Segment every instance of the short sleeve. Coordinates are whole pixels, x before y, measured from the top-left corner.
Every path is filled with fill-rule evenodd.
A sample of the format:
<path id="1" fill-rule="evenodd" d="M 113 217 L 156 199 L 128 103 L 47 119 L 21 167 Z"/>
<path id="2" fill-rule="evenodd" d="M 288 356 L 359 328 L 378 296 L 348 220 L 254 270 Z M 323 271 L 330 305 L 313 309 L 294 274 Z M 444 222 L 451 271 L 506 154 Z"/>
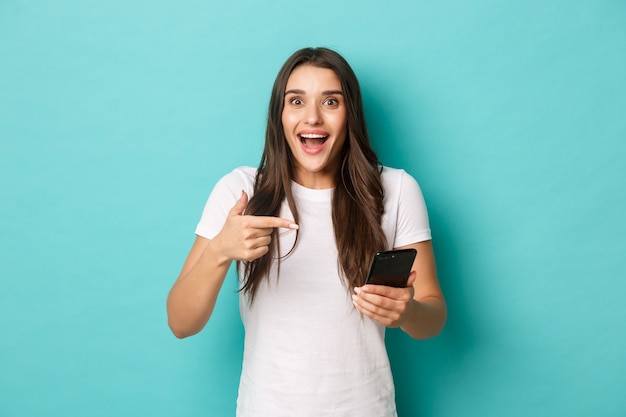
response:
<path id="1" fill-rule="evenodd" d="M 234 170 L 220 179 L 215 185 L 206 203 L 199 222 L 195 231 L 196 235 L 210 239 L 216 236 L 221 230 L 225 222 L 229 212 L 241 196 L 242 190 L 246 192 L 250 198 L 253 192 L 254 181 L 256 170 L 250 167 L 242 167 Z"/>
<path id="2" fill-rule="evenodd" d="M 416 180 L 410 175 L 403 171 L 398 211 L 398 227 L 394 244 L 395 247 L 402 246 L 432 239 L 427 209 L 423 195 L 420 187 Z"/>
<path id="3" fill-rule="evenodd" d="M 426 204 L 420 186 L 414 178 L 403 170 L 393 169 L 385 167 L 383 174 L 383 182 L 385 189 L 385 220 L 383 225 L 388 237 L 391 248 L 404 246 L 432 239 L 431 232 Z"/>

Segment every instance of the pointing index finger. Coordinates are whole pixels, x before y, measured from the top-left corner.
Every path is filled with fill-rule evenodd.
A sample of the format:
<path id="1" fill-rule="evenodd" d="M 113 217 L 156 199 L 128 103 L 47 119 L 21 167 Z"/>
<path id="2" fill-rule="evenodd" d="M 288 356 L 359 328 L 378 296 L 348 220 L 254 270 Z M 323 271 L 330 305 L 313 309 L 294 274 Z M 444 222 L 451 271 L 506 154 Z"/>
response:
<path id="1" fill-rule="evenodd" d="M 297 230 L 300 226 L 293 222 L 295 221 L 282 218 L 269 216 L 251 216 L 253 222 L 253 226 L 263 228 L 286 228 L 294 230 Z"/>

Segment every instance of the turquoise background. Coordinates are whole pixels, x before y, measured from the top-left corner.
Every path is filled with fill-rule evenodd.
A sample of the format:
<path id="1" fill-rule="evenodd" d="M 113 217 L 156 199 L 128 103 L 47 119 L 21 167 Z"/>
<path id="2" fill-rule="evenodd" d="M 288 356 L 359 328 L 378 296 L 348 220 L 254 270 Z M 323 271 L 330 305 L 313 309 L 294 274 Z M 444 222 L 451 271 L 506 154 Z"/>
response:
<path id="1" fill-rule="evenodd" d="M 165 298 L 192 243 L 195 225 L 215 180 L 238 165 L 258 165 L 270 88 L 281 64 L 295 50 L 309 45 L 334 47 L 350 61 L 361 81 L 373 143 L 385 165 L 404 168 L 420 181 L 429 207 L 441 282 L 449 303 L 449 322 L 441 336 L 421 343 L 393 329 L 387 337 L 395 375 L 400 416 L 626 416 L 626 236 L 626 2 L 617 0 L 577 1 L 339 1 L 293 2 L 62 0 L 51 2 L 2 0 L 0 12 L 0 416 L 233 416 L 244 336 L 238 316 L 235 276 L 229 275 L 212 320 L 200 335 L 181 341 L 171 335 L 166 325 Z"/>

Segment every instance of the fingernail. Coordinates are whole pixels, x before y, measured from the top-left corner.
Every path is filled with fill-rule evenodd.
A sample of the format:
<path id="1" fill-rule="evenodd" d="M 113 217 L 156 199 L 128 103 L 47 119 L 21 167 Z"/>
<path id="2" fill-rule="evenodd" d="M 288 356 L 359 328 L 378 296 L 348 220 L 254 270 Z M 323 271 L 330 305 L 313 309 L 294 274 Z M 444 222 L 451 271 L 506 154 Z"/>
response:
<path id="1" fill-rule="evenodd" d="M 292 224 L 291 224 L 287 227 L 289 227 L 289 229 L 297 230 L 299 229 L 299 225 L 298 225 L 294 223 Z"/>
<path id="2" fill-rule="evenodd" d="M 361 288 L 357 287 L 356 288 L 355 286 L 354 291 L 356 294 L 360 294 L 361 290 Z"/>

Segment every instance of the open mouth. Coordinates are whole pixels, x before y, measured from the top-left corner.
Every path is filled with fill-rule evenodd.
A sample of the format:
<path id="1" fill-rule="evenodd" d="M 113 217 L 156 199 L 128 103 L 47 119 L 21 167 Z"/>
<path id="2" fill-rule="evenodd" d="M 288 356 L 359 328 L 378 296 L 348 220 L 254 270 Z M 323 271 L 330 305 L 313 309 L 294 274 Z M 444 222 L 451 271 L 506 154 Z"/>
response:
<path id="1" fill-rule="evenodd" d="M 298 135 L 301 142 L 305 147 L 310 148 L 318 148 L 322 146 L 328 138 L 328 135 L 314 134 L 301 134 Z"/>

